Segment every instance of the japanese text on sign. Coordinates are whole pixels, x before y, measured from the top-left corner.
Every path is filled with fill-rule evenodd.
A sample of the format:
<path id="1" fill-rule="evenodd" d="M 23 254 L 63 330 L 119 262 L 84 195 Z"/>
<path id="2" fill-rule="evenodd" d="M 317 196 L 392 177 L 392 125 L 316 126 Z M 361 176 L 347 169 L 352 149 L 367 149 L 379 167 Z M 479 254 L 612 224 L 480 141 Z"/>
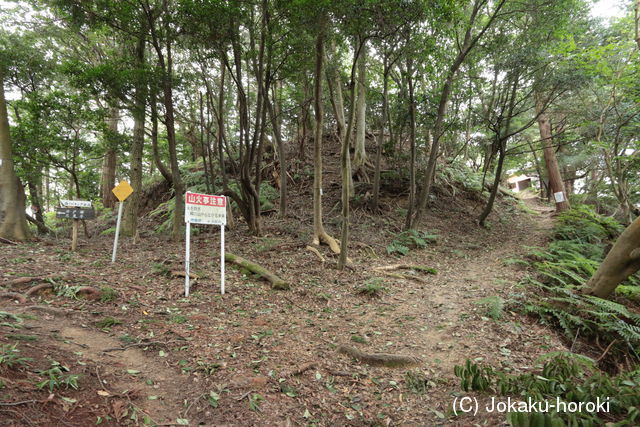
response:
<path id="1" fill-rule="evenodd" d="M 226 197 L 222 196 L 214 196 L 210 195 L 187 192 L 185 199 L 185 222 L 200 224 L 211 224 L 226 225 Z"/>

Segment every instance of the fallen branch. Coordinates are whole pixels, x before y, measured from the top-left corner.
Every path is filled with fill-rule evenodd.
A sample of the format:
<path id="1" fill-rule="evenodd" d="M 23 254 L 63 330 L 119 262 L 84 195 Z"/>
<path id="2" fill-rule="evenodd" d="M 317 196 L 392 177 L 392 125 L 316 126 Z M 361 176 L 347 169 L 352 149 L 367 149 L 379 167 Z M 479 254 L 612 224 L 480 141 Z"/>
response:
<path id="1" fill-rule="evenodd" d="M 27 302 L 27 297 L 24 295 L 19 293 L 9 292 L 3 292 L 5 293 L 0 293 L 0 299 L 11 299 L 16 300 L 20 303 L 23 304 Z"/>
<path id="2" fill-rule="evenodd" d="M 425 273 L 430 274 L 437 274 L 437 270 L 435 268 L 418 265 L 404 264 L 395 264 L 391 265 L 375 267 L 374 266 L 374 270 L 381 271 L 399 270 L 400 269 L 411 270 Z"/>
<path id="3" fill-rule="evenodd" d="M 414 365 L 421 363 L 421 360 L 417 357 L 383 353 L 365 353 L 355 348 L 344 345 L 338 346 L 338 352 L 344 354 L 351 356 L 361 362 L 374 366 L 381 366 L 394 368 L 403 367 Z"/>
<path id="4" fill-rule="evenodd" d="M 35 400 L 25 400 L 27 401 L 11 402 L 0 402 L 0 406 L 16 406 L 25 404 L 36 403 L 39 401 Z"/>
<path id="5" fill-rule="evenodd" d="M 246 269 L 251 272 L 271 282 L 273 289 L 286 290 L 290 288 L 289 284 L 270 271 L 259 265 L 249 261 L 239 256 L 227 252 L 225 255 L 225 260 Z"/>
<path id="6" fill-rule="evenodd" d="M 120 347 L 108 348 L 101 351 L 105 353 L 117 351 L 125 351 L 131 348 L 138 347 L 145 347 L 155 345 L 161 345 L 168 346 L 169 342 L 163 342 L 155 341 L 153 342 L 147 342 L 135 343 Z"/>
<path id="7" fill-rule="evenodd" d="M 13 245 L 17 245 L 17 242 L 12 241 L 2 237 L 0 237 L 0 242 L 7 244 Z"/>

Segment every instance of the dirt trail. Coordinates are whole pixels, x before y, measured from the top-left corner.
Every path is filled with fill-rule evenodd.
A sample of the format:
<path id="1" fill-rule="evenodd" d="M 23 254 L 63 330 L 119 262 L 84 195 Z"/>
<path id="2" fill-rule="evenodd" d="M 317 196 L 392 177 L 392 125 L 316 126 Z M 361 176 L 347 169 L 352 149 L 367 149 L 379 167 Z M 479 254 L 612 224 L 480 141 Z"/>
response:
<path id="1" fill-rule="evenodd" d="M 524 371 L 542 354 L 564 348 L 561 342 L 536 322 L 513 312 L 509 305 L 499 309 L 502 318 L 495 320 L 487 313 L 492 301 L 512 301 L 525 291 L 517 283 L 527 273 L 506 261 L 525 255 L 527 246 L 544 246 L 552 225 L 551 209 L 528 200 L 525 205 L 536 213 L 525 213 L 509 200 L 491 219 L 492 229 L 483 229 L 473 223 L 478 205 L 453 201 L 443 208 L 433 207 L 424 228 L 439 234 L 438 243 L 397 258 L 385 253 L 393 234 L 381 232 L 382 224 L 371 226 L 363 216 L 353 231 L 355 269 L 342 272 L 334 269 L 334 257 L 322 246 L 327 262 L 302 249 L 308 242 L 308 223 L 292 231 L 290 222 L 271 219 L 265 238 L 253 238 L 240 229 L 229 233 L 229 249 L 270 268 L 292 282 L 292 290 L 276 292 L 260 280 L 230 268 L 227 274 L 227 295 L 217 295 L 217 254 L 212 252 L 211 235 L 193 236 L 192 257 L 203 277 L 188 300 L 181 295 L 182 281 L 162 272 L 181 269 L 183 245 L 150 238 L 139 244 L 124 241 L 121 260 L 127 268 L 114 271 L 109 261 L 110 239 L 98 237 L 74 256 L 66 256 L 65 241 L 54 241 L 55 251 L 42 245 L 15 247 L 3 258 L 12 272 L 4 278 L 66 270 L 77 285 L 108 286 L 118 295 L 114 301 L 90 303 L 49 294 L 43 298 L 54 306 L 74 314 L 64 318 L 40 313 L 26 324 L 42 338 L 21 348 L 53 353 L 84 377 L 75 397 L 86 412 L 59 415 L 68 425 L 88 425 L 107 414 L 114 420 L 126 410 L 140 409 L 139 420 L 147 413 L 155 423 L 175 423 L 178 418 L 210 424 L 263 425 L 278 423 L 332 425 L 416 425 L 456 423 L 461 419 L 441 419 L 450 409 L 452 391 L 459 391 L 459 381 L 453 376 L 453 367 L 469 358 Z M 412 371 L 428 378 L 428 392 L 414 393 L 408 383 L 408 370 L 368 366 L 335 351 L 343 343 L 368 353 L 392 353 L 419 357 L 423 362 Z M 418 273 L 415 279 L 386 275 L 375 268 L 397 263 L 420 265 L 436 269 L 438 274 Z M 104 351 L 124 346 L 129 342 L 157 340 L 167 344 L 154 347 L 134 347 L 121 351 Z M 54 421 L 53 415 L 34 405 L 25 408 L 24 414 Z M 385 289 L 376 297 L 362 295 L 362 287 L 377 282 Z M 120 319 L 107 333 L 99 330 L 98 319 Z M 5 396 L 5 401 L 42 395 L 38 389 L 23 397 Z M 311 366 L 298 375 L 291 374 L 304 365 Z M 215 392 L 219 400 L 212 402 L 206 398 Z M 49 359 L 40 355 L 41 365 Z"/>

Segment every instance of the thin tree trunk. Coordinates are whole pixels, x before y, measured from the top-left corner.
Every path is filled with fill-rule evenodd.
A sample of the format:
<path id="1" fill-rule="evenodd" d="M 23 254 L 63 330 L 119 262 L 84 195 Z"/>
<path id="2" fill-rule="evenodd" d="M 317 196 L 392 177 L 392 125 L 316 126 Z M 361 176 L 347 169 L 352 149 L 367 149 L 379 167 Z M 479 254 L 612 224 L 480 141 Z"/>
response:
<path id="1" fill-rule="evenodd" d="M 369 182 L 365 167 L 367 162 L 366 145 L 366 89 L 366 64 L 367 60 L 366 49 L 366 42 L 364 42 L 360 50 L 360 54 L 358 58 L 357 96 L 355 108 L 356 108 L 356 131 L 354 145 L 354 157 L 351 165 L 353 174 L 358 176 L 363 182 Z"/>
<path id="2" fill-rule="evenodd" d="M 155 90 L 152 90 L 150 102 L 150 119 L 152 127 L 151 130 L 151 137 L 153 157 L 153 162 L 156 166 L 161 174 L 168 183 L 172 185 L 173 179 L 170 172 L 165 165 L 161 157 L 158 145 L 158 125 L 157 96 Z"/>
<path id="3" fill-rule="evenodd" d="M 115 184 L 116 176 L 117 156 L 117 152 L 112 141 L 106 141 L 108 148 L 103 159 L 101 185 L 101 193 L 103 205 L 106 208 L 113 208 L 117 200 L 111 190 L 112 190 Z M 109 112 L 109 116 L 107 120 L 107 124 L 109 132 L 107 139 L 118 132 L 119 109 L 116 107 L 112 107 Z"/>
<path id="4" fill-rule="evenodd" d="M 323 27 L 318 33 L 316 39 L 315 47 L 316 52 L 314 76 L 314 107 L 315 117 L 314 154 L 314 172 L 313 195 L 313 226 L 314 228 L 313 243 L 318 245 L 322 242 L 330 246 L 333 252 L 340 253 L 340 247 L 334 238 L 327 234 L 324 228 L 322 216 L 322 156 L 323 118 L 322 81 L 324 77 L 324 43 L 325 31 Z M 319 18 L 322 20 L 327 18 Z"/>
<path id="5" fill-rule="evenodd" d="M 413 72 L 412 61 L 409 57 L 407 61 L 407 78 L 409 93 L 409 100 L 410 142 L 410 163 L 409 170 L 410 178 L 409 201 L 405 223 L 405 228 L 406 230 L 410 229 L 412 225 L 413 211 L 415 201 L 416 183 L 416 173 L 415 169 L 416 161 L 416 131 L 415 108 L 415 102 L 413 80 Z"/>
<path id="6" fill-rule="evenodd" d="M 544 157 L 549 177 L 549 184 L 552 195 L 556 203 L 556 210 L 559 212 L 570 208 L 567 194 L 564 187 L 564 183 L 562 178 L 553 146 L 550 120 L 544 111 L 544 103 L 540 94 L 535 94 L 535 104 L 540 135 L 543 148 Z"/>
<path id="7" fill-rule="evenodd" d="M 336 50 L 335 41 L 332 40 L 330 47 L 330 56 L 332 63 L 327 77 L 331 103 L 333 108 L 337 126 L 337 133 L 340 141 L 344 140 L 344 135 L 346 131 L 346 122 L 344 112 L 344 108 L 342 88 L 342 81 L 340 69 L 340 62 L 336 56 Z"/>
<path id="8" fill-rule="evenodd" d="M 389 61 L 388 56 L 385 55 L 383 61 L 383 90 L 382 107 L 379 134 L 377 139 L 376 154 L 373 188 L 372 205 L 373 210 L 379 210 L 379 196 L 380 190 L 381 170 L 382 148 L 384 143 L 385 125 L 388 114 L 388 88 L 389 66 Z"/>
<path id="9" fill-rule="evenodd" d="M 125 206 L 122 228 L 123 235 L 128 236 L 135 236 L 137 232 L 138 216 L 142 190 L 143 160 L 145 130 L 145 111 L 147 99 L 147 87 L 146 82 L 138 82 L 135 94 L 135 105 L 131 112 L 134 119 L 133 135 L 130 156 L 130 184 L 134 190 L 127 200 Z M 144 65 L 145 38 L 141 36 L 138 40 L 136 48 L 136 61 L 139 68 Z"/>
<path id="10" fill-rule="evenodd" d="M 421 219 L 424 214 L 434 178 L 439 154 L 440 141 L 444 131 L 444 123 L 447 113 L 448 105 L 452 90 L 454 81 L 461 66 L 467 57 L 469 53 L 492 25 L 507 0 L 497 0 L 494 5 L 493 11 L 483 23 L 482 27 L 475 36 L 472 36 L 472 32 L 481 9 L 485 4 L 485 0 L 475 0 L 472 9 L 470 17 L 468 21 L 462 46 L 455 59 L 449 68 L 444 84 L 440 92 L 440 96 L 436 119 L 433 131 L 433 141 L 431 147 L 430 154 L 424 178 L 423 186 L 417 199 L 417 207 L 414 219 L 411 222 L 410 227 L 414 227 Z"/>

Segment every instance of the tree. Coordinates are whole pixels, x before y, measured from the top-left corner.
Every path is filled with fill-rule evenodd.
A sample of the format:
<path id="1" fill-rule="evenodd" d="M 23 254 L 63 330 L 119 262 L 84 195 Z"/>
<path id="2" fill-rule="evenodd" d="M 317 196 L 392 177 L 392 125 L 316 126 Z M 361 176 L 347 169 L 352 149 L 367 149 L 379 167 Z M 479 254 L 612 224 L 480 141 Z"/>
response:
<path id="1" fill-rule="evenodd" d="M 463 40 L 455 57 L 448 68 L 445 79 L 440 91 L 437 113 L 433 131 L 433 137 L 427 167 L 423 179 L 422 187 L 418 196 L 415 217 L 409 221 L 409 229 L 418 223 L 423 216 L 434 179 L 441 140 L 445 129 L 445 120 L 447 113 L 449 101 L 452 92 L 454 81 L 462 65 L 469 54 L 492 26 L 500 14 L 507 0 L 497 0 L 494 4 L 489 6 L 487 0 L 474 0 L 467 19 L 463 24 L 464 32 Z M 487 15 L 483 16 L 482 12 L 485 7 L 490 7 Z M 474 28 L 481 22 L 478 29 Z"/>
<path id="2" fill-rule="evenodd" d="M 28 239 L 30 235 L 26 220 L 25 209 L 25 201 L 24 190 L 15 172 L 14 165 L 7 107 L 5 98 L 4 83 L 5 74 L 4 69 L 5 65 L 0 57 L 0 237 L 11 240 L 23 241 Z"/>

